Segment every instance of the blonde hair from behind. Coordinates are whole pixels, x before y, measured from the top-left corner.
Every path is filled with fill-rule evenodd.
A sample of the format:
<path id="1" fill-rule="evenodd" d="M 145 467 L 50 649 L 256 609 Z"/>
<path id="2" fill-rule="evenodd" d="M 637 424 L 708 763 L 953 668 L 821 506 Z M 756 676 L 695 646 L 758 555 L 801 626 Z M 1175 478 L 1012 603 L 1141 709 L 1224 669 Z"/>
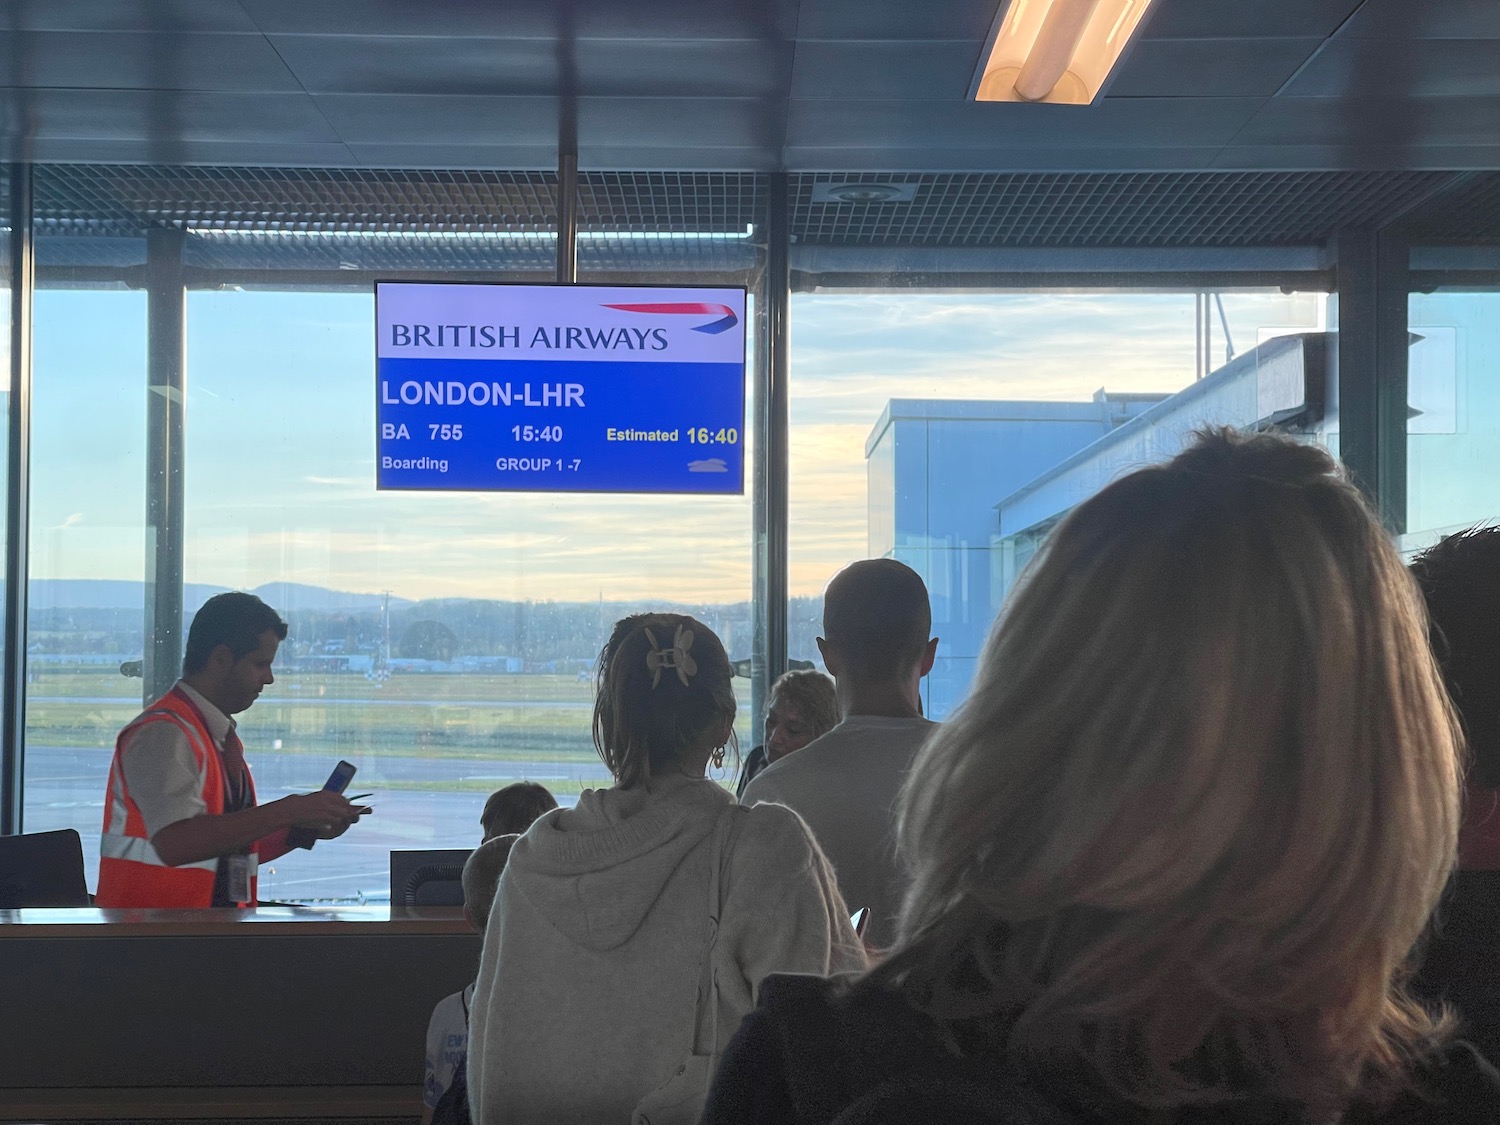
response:
<path id="1" fill-rule="evenodd" d="M 1133 1104 L 1168 1106 L 1212 1101 L 1249 1090 L 1331 1113 L 1354 1095 L 1387 1091 L 1443 1031 L 1402 989 L 1404 964 L 1449 876 L 1458 831 L 1461 740 L 1429 649 L 1420 598 L 1383 529 L 1325 451 L 1277 437 L 1210 431 L 1177 458 L 1118 480 L 1078 508 L 1054 531 L 988 639 L 969 699 L 922 750 L 900 804 L 900 844 L 914 871 L 895 954 L 878 975 L 947 1027 L 1002 1029 L 982 1046 L 1048 1075 L 1071 1066 Z"/>
<path id="2" fill-rule="evenodd" d="M 475 928 L 483 934 L 498 891 L 498 884 L 513 845 L 521 836 L 512 833 L 492 837 L 473 850 L 464 865 L 461 876 L 465 907 Z"/>

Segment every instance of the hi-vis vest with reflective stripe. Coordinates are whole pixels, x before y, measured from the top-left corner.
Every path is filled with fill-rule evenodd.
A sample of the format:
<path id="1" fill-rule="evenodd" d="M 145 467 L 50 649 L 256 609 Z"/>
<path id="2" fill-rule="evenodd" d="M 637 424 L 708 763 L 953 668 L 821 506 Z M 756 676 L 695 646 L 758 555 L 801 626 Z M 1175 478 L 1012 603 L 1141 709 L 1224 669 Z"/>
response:
<path id="1" fill-rule="evenodd" d="M 133 734 L 147 723 L 170 722 L 180 727 L 197 761 L 200 790 L 208 815 L 221 815 L 225 810 L 225 782 L 219 751 L 196 705 L 176 686 L 119 733 L 110 770 L 102 827 L 100 870 L 96 899 L 98 907 L 186 908 L 211 907 L 219 860 L 214 858 L 171 867 L 163 863 L 152 844 L 139 808 L 129 793 L 122 764 L 122 751 Z M 250 801 L 254 802 L 254 790 L 247 771 Z M 250 904 L 254 906 L 255 884 L 252 879 Z"/>

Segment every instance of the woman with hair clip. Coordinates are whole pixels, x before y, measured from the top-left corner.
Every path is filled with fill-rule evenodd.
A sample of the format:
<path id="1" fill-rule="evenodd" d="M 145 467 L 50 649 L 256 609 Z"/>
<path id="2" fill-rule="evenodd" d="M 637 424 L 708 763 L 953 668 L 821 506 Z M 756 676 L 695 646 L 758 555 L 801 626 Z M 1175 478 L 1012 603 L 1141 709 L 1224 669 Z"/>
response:
<path id="1" fill-rule="evenodd" d="M 489 920 L 472 1009 L 468 1080 L 473 1118 L 480 1123 L 695 1123 L 717 1058 L 752 1003 L 758 983 L 772 971 L 827 973 L 864 967 L 864 957 L 829 868 L 800 818 L 782 806 L 739 807 L 724 788 L 705 776 L 710 762 L 722 768 L 726 747 L 734 745 L 732 669 L 719 638 L 693 617 L 645 613 L 618 622 L 600 656 L 593 729 L 595 744 L 616 785 L 582 793 L 575 808 L 549 811 L 513 846 Z"/>
<path id="2" fill-rule="evenodd" d="M 1421 603 L 1386 534 L 1325 451 L 1280 438 L 1211 431 L 1174 459 L 1120 479 L 1077 508 L 1054 531 L 989 637 L 969 699 L 922 750 L 901 798 L 899 840 L 912 875 L 894 951 L 874 972 L 841 982 L 772 977 L 725 1055 L 704 1118 L 705 1124 L 939 1121 L 1062 1125 L 1465 1124 L 1500 1120 L 1500 1076 L 1466 1044 L 1445 1042 L 1446 1020 L 1417 1006 L 1403 987 L 1407 961 L 1453 865 L 1459 817 L 1460 740 L 1428 647 Z"/>

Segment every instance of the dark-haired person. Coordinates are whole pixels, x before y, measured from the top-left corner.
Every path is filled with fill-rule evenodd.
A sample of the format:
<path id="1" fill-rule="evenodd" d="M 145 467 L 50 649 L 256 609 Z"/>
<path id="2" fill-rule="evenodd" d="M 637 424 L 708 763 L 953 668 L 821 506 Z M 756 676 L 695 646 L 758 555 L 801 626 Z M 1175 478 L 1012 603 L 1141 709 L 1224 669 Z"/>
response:
<path id="1" fill-rule="evenodd" d="M 737 796 L 742 798 L 747 785 L 768 765 L 803 748 L 832 729 L 839 720 L 838 704 L 833 683 L 825 674 L 812 669 L 796 669 L 782 674 L 772 686 L 767 707 L 763 744 L 754 748 L 745 760 L 737 787 Z"/>
<path id="2" fill-rule="evenodd" d="M 712 1067 L 766 975 L 775 971 L 822 973 L 862 967 L 865 960 L 826 862 L 801 821 L 784 807 L 741 808 L 706 772 L 732 742 L 736 705 L 730 663 L 715 633 L 689 616 L 645 613 L 618 622 L 601 654 L 593 725 L 596 748 L 616 781 L 612 788 L 582 792 L 575 808 L 547 812 L 514 844 L 489 917 L 471 1014 L 467 1080 L 474 1120 L 484 1125 L 621 1125 L 639 1108 L 650 1121 L 696 1121 Z M 676 1107 L 662 1118 L 657 1107 Z"/>
<path id="3" fill-rule="evenodd" d="M 492 793 L 486 801 L 480 819 L 484 841 L 503 835 L 523 835 L 540 816 L 558 807 L 558 803 L 552 793 L 538 782 L 520 781 L 502 787 Z"/>
<path id="4" fill-rule="evenodd" d="M 1493 1060 L 1500 1059 L 1500 527 L 1478 527 L 1447 537 L 1415 559 L 1411 568 L 1426 601 L 1434 650 L 1467 737 L 1470 754 L 1463 822 L 1458 845 L 1458 869 L 1440 907 L 1415 984 L 1420 994 L 1452 1003 L 1459 1013 L 1462 1034 Z"/>
<path id="5" fill-rule="evenodd" d="M 744 790 L 741 803 L 773 802 L 792 808 L 807 823 L 836 872 L 841 892 L 852 909 L 870 909 L 865 941 L 878 949 L 891 941 L 904 882 L 894 854 L 894 801 L 919 749 L 937 727 L 920 713 L 920 681 L 932 668 L 938 640 L 930 637 L 931 613 L 926 585 L 914 570 L 891 558 L 857 561 L 836 574 L 825 592 L 822 635 L 817 642 L 833 680 L 842 722 L 798 752 L 766 767 Z"/>
<path id="6" fill-rule="evenodd" d="M 1383 528 L 1325 450 L 1280 437 L 1210 432 L 1173 460 L 1123 477 L 1077 507 L 1050 535 L 988 636 L 969 697 L 923 749 L 900 799 L 900 844 L 913 872 L 894 949 L 875 971 L 851 982 L 773 976 L 724 1055 L 703 1125 L 907 1125 L 914 1122 L 1013 1125 L 1468 1125 L 1500 1121 L 1500 1073 L 1411 999 L 1404 983 L 1408 957 L 1446 883 L 1458 839 L 1462 756 L 1459 730 L 1429 646 L 1419 596 Z"/>
<path id="7" fill-rule="evenodd" d="M 287 829 L 306 828 L 318 839 L 334 839 L 368 810 L 330 791 L 291 795 L 259 806 L 233 716 L 249 708 L 274 678 L 271 667 L 287 627 L 274 610 L 252 594 L 235 592 L 218 595 L 205 602 L 191 622 L 181 679 L 120 732 L 110 770 L 103 820 L 97 905 L 104 907 L 179 908 L 256 905 L 256 864 L 287 852 Z"/>

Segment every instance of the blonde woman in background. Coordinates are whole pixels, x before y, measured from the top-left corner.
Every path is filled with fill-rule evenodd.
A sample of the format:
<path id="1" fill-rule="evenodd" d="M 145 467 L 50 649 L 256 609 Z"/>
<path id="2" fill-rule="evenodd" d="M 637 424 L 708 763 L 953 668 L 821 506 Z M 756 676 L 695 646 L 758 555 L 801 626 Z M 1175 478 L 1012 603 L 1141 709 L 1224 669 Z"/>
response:
<path id="1" fill-rule="evenodd" d="M 745 760 L 737 786 L 737 796 L 742 797 L 747 784 L 768 765 L 791 753 L 802 749 L 837 725 L 840 717 L 833 680 L 817 670 L 797 669 L 785 673 L 776 680 L 770 692 L 765 723 L 764 743 L 753 748 Z"/>
<path id="2" fill-rule="evenodd" d="M 1421 603 L 1386 534 L 1326 452 L 1279 438 L 1211 432 L 1174 460 L 1125 477 L 1080 506 L 1055 530 L 989 639 L 969 699 L 921 752 L 902 798 L 900 841 L 913 873 L 895 949 L 883 965 L 855 983 L 771 978 L 724 1059 L 704 1122 L 837 1122 L 1258 1123 L 1453 1125 L 1500 1120 L 1500 1076 L 1466 1044 L 1445 1043 L 1445 1024 L 1410 1000 L 1403 983 L 1406 962 L 1452 867 L 1459 819 L 1460 740 L 1428 647 Z"/>

